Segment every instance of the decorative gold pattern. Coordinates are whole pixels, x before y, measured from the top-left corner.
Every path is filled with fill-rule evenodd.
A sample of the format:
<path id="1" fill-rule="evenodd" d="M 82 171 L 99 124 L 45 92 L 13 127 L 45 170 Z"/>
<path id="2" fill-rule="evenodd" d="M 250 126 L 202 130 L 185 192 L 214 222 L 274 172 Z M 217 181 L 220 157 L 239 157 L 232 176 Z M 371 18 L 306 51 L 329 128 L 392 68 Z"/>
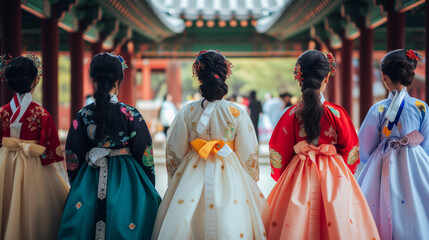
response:
<path id="1" fill-rule="evenodd" d="M 358 160 L 360 156 L 359 153 L 359 144 L 358 144 L 354 147 L 353 147 L 348 156 L 347 164 L 352 165 Z"/>
<path id="2" fill-rule="evenodd" d="M 178 202 L 179 205 L 181 205 L 185 202 L 184 201 L 183 199 L 179 199 Z"/>
<path id="3" fill-rule="evenodd" d="M 214 208 L 214 204 L 210 204 L 209 206 L 211 210 L 212 209 Z"/>
<path id="4" fill-rule="evenodd" d="M 235 117 L 236 117 L 240 116 L 240 112 L 237 108 L 230 106 L 229 109 L 230 113 Z"/>
<path id="5" fill-rule="evenodd" d="M 281 169 L 282 165 L 282 157 L 278 152 L 273 149 L 270 148 L 269 152 L 270 160 L 271 164 L 274 168 Z"/>
<path id="6" fill-rule="evenodd" d="M 242 233 L 240 233 L 240 238 L 244 238 L 244 234 Z"/>
<path id="7" fill-rule="evenodd" d="M 233 123 L 229 122 L 227 122 L 227 128 L 224 129 L 224 138 L 228 140 L 226 141 L 231 141 L 233 139 L 234 135 L 235 127 Z"/>
<path id="8" fill-rule="evenodd" d="M 46 116 L 47 116 L 46 112 L 45 111 L 42 107 L 36 106 L 35 108 L 30 110 L 30 116 L 26 119 L 28 122 L 28 128 L 32 131 L 36 130 L 36 129 L 40 130 L 42 126 L 41 125 L 41 117 Z"/>
<path id="9" fill-rule="evenodd" d="M 385 109 L 385 105 L 382 105 L 382 104 L 377 107 L 378 112 L 383 113 Z"/>
<path id="10" fill-rule="evenodd" d="M 136 224 L 130 223 L 129 225 L 129 229 L 132 230 L 134 230 L 136 226 L 134 225 Z"/>
<path id="11" fill-rule="evenodd" d="M 172 149 L 170 145 L 168 144 L 166 148 L 166 154 L 167 170 L 169 178 L 170 179 L 172 179 L 179 165 L 180 161 L 175 154 Z"/>
<path id="12" fill-rule="evenodd" d="M 78 209 L 79 210 L 81 208 L 82 204 L 80 201 L 78 202 L 77 202 L 75 206 L 77 210 Z"/>
<path id="13" fill-rule="evenodd" d="M 62 157 L 63 155 L 63 151 L 61 147 L 62 146 L 58 146 L 55 151 L 56 151 L 56 155 Z"/>
<path id="14" fill-rule="evenodd" d="M 248 131 L 251 132 L 254 130 L 252 126 L 250 125 L 248 125 Z"/>
<path id="15" fill-rule="evenodd" d="M 10 128 L 10 116 L 9 112 L 8 112 L 2 107 L 0 107 L 0 113 L 1 127 L 2 131 L 5 131 Z"/>
<path id="16" fill-rule="evenodd" d="M 236 206 L 238 203 L 238 202 L 235 198 L 233 201 Z"/>
<path id="17" fill-rule="evenodd" d="M 245 168 L 254 181 L 259 181 L 259 151 L 257 147 L 256 147 L 254 151 L 245 162 Z"/>

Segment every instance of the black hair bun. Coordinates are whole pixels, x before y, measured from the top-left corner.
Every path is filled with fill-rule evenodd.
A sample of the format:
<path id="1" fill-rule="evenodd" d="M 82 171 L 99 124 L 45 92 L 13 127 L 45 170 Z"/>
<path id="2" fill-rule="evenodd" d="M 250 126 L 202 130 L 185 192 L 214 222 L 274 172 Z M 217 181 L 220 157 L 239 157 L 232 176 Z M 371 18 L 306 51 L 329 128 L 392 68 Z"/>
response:
<path id="1" fill-rule="evenodd" d="M 31 91 L 31 86 L 36 78 L 37 76 L 38 70 L 33 60 L 29 59 L 30 58 L 20 56 L 12 60 L 11 61 L 6 68 L 5 73 L 5 77 L 8 87 L 12 90 L 19 94 L 23 94 L 27 93 Z"/>
<path id="2" fill-rule="evenodd" d="M 381 71 L 388 76 L 394 84 L 399 82 L 402 86 L 409 86 L 412 84 L 415 74 L 414 70 L 416 69 L 417 65 L 417 60 L 407 57 L 405 49 L 397 49 L 386 54 L 381 61 Z"/>

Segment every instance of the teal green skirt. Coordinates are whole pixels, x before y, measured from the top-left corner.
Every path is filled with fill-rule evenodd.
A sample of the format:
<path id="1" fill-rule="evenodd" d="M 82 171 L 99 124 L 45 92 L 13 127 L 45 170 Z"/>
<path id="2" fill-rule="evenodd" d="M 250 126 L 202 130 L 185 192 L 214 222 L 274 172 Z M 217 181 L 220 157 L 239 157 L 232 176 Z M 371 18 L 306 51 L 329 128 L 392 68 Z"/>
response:
<path id="1" fill-rule="evenodd" d="M 107 196 L 100 206 L 100 202 L 97 197 L 99 173 L 99 168 L 92 168 L 85 162 L 82 166 L 72 185 L 63 213 L 58 239 L 95 239 L 96 225 L 100 215 L 100 209 L 102 209 L 103 220 L 105 220 L 105 239 L 150 239 L 157 212 L 161 199 L 150 180 L 146 175 L 141 167 L 131 155 L 123 155 L 110 157 L 108 161 L 108 169 Z"/>

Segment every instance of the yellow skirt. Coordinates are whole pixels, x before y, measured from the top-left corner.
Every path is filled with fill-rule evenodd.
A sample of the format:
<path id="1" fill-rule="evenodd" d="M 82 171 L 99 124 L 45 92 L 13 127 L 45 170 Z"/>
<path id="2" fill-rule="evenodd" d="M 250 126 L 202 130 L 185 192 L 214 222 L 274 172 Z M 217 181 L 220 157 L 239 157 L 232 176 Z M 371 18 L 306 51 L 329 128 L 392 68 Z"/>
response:
<path id="1" fill-rule="evenodd" d="M 17 139 L 4 138 L 3 145 L 0 149 L 0 239 L 56 239 L 62 215 L 64 205 L 68 194 L 69 188 L 66 181 L 59 173 L 53 163 L 43 167 L 37 154 L 42 146 L 32 143 L 22 141 Z M 5 145 L 5 139 L 10 143 Z"/>

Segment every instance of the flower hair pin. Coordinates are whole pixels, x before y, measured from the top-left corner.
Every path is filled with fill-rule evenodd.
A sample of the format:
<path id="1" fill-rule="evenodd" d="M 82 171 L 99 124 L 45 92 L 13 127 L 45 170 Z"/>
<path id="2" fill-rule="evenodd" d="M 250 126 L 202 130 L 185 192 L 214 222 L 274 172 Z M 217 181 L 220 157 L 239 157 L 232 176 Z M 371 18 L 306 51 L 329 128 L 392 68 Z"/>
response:
<path id="1" fill-rule="evenodd" d="M 222 53 L 216 50 L 210 50 L 206 51 L 201 51 L 196 55 L 196 59 L 192 67 L 193 77 L 196 78 L 198 77 L 198 73 L 202 70 L 204 69 L 204 64 L 201 60 L 203 59 L 203 55 L 209 52 L 214 52 L 220 55 L 224 58 L 224 62 L 226 66 L 227 70 L 227 72 L 225 76 L 225 80 L 231 78 L 229 77 L 233 74 L 232 73 L 233 64 L 227 59 L 225 57 Z M 218 77 L 215 76 L 217 79 L 219 76 Z"/>
<path id="2" fill-rule="evenodd" d="M 324 53 L 329 63 L 329 65 L 331 76 L 335 76 L 336 72 L 336 64 L 335 59 L 332 53 L 330 52 L 326 52 Z"/>
<path id="3" fill-rule="evenodd" d="M 295 78 L 295 80 L 299 82 L 300 86 L 302 86 L 302 82 L 303 78 L 302 76 L 301 67 L 299 63 L 297 62 L 295 66 L 294 72 Z"/>
<path id="4" fill-rule="evenodd" d="M 3 80 L 4 80 L 4 75 L 6 70 L 8 66 L 8 65 L 12 59 L 12 56 L 9 54 L 5 54 L 1 56 L 0 57 L 0 79 Z"/>
<path id="5" fill-rule="evenodd" d="M 33 60 L 38 71 L 37 77 L 39 80 L 42 75 L 42 63 L 40 59 L 37 55 L 33 53 L 29 53 L 28 55 L 27 53 L 27 57 Z"/>
<path id="6" fill-rule="evenodd" d="M 116 57 L 117 57 L 121 64 L 122 68 L 123 71 L 128 68 L 128 64 L 127 66 L 125 59 L 121 56 L 117 54 L 114 52 L 112 52 L 108 53 Z"/>
<path id="7" fill-rule="evenodd" d="M 421 55 L 417 52 L 411 49 L 406 51 L 406 55 L 409 59 L 414 60 L 415 60 L 419 63 L 422 63 L 423 61 L 423 59 Z"/>

